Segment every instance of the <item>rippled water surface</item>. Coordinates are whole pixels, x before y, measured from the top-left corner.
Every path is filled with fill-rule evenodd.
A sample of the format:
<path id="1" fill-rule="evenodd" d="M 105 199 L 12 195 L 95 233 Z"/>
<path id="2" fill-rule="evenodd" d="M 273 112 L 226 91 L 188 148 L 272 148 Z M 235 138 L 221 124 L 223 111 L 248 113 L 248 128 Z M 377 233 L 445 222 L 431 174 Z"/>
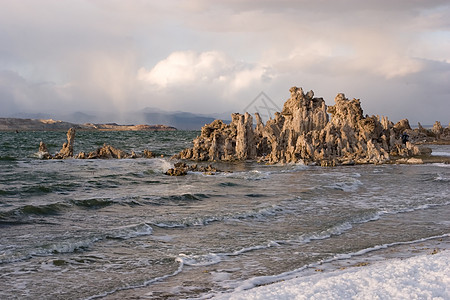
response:
<path id="1" fill-rule="evenodd" d="M 162 174 L 174 164 L 169 157 L 189 145 L 198 132 L 77 132 L 74 152 L 91 151 L 105 142 L 128 152 L 148 149 L 158 154 L 158 158 L 149 159 L 101 160 L 40 160 L 35 157 L 40 140 L 46 141 L 51 153 L 58 151 L 66 138 L 64 132 L 38 132 L 0 133 L 0 299 L 112 299 L 141 298 L 156 299 L 209 298 L 224 292 L 251 287 L 256 282 L 272 281 L 280 274 L 299 273 L 307 267 L 339 257 L 376 249 L 381 246 L 450 234 L 450 169 L 446 164 L 361 166 L 328 168 L 298 165 L 280 165 L 270 166 L 253 163 L 219 164 L 218 168 L 229 171 L 215 175 L 191 173 L 184 177 L 170 177 Z M 449 146 L 434 146 L 437 153 L 450 153 Z"/>

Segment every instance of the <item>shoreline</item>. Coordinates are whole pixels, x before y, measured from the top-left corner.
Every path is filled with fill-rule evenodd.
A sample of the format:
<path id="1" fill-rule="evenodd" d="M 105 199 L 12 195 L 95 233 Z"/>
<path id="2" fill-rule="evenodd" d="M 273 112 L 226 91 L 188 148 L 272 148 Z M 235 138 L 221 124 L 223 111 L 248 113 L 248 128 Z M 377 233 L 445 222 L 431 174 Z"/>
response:
<path id="1" fill-rule="evenodd" d="M 340 259 L 330 262 L 322 263 L 319 268 L 314 269 L 314 272 L 331 272 L 339 270 L 346 270 L 346 269 L 363 267 L 377 264 L 384 261 L 388 261 L 398 259 L 402 260 L 425 254 L 429 255 L 433 255 L 443 251 L 447 251 L 450 250 L 450 234 L 421 240 L 400 243 L 393 245 L 371 250 L 361 254 L 356 254 L 348 258 Z"/>
<path id="2" fill-rule="evenodd" d="M 306 266 L 302 269 L 274 276 L 279 278 L 272 281 L 267 278 L 261 278 L 258 284 L 258 277 L 245 282 L 233 292 L 216 295 L 213 299 L 293 299 L 307 299 L 311 296 L 317 296 L 320 300 L 324 295 L 338 299 L 347 299 L 350 292 L 354 294 L 355 290 L 367 294 L 365 289 L 370 287 L 357 285 L 362 281 L 371 285 L 377 284 L 376 295 L 388 297 L 397 294 L 397 299 L 404 288 L 413 288 L 422 293 L 429 294 L 430 291 L 418 290 L 415 286 L 423 283 L 410 277 L 411 271 L 400 274 L 412 266 L 421 265 L 415 261 L 425 260 L 434 267 L 435 260 L 441 261 L 450 256 L 450 233 L 439 236 L 421 239 L 415 241 L 377 246 L 373 249 L 365 249 L 355 253 L 346 254 L 321 262 Z M 383 290 L 392 281 L 398 281 L 406 285 L 412 285 L 398 287 L 399 291 L 394 291 L 395 285 L 390 289 Z M 444 282 L 450 281 L 450 277 L 443 272 L 442 276 Z M 420 269 L 424 274 L 413 274 L 420 277 L 430 271 Z M 376 279 L 366 276 L 372 273 L 378 275 Z M 392 269 L 397 270 L 398 274 L 388 272 Z M 357 291 L 353 296 L 362 297 Z M 329 280 L 336 281 L 330 284 Z M 305 290 L 305 286 L 310 290 Z"/>

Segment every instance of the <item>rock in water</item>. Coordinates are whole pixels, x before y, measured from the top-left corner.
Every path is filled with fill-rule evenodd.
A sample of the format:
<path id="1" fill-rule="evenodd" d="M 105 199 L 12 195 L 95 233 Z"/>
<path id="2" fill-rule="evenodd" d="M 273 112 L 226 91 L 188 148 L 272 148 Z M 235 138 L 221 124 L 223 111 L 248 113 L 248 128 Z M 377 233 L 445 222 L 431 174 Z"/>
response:
<path id="1" fill-rule="evenodd" d="M 364 116 L 359 99 L 348 100 L 342 92 L 336 96 L 334 106 L 327 107 L 323 98 L 314 97 L 313 90 L 305 94 L 301 88 L 293 87 L 290 90 L 291 95 L 284 105 L 281 113 L 275 113 L 275 117 L 263 124 L 259 115 L 255 113 L 256 125 L 254 129 L 252 116 L 248 114 L 232 114 L 232 120 L 230 124 L 225 124 L 220 120 L 216 120 L 202 128 L 201 135 L 194 139 L 192 148 L 185 149 L 174 158 L 202 161 L 227 161 L 255 159 L 272 163 L 298 162 L 315 163 L 325 166 L 372 163 L 378 164 L 389 161 L 391 155 L 407 157 L 420 154 L 420 150 L 410 143 L 402 144 L 400 137 L 404 130 L 411 130 L 408 120 L 403 120 L 395 125 L 385 117 L 373 116 Z"/>
<path id="2" fill-rule="evenodd" d="M 129 154 L 108 144 L 105 144 L 101 147 L 96 149 L 96 150 L 89 153 L 81 152 L 76 156 L 76 158 L 81 159 L 116 159 L 131 158 L 135 158 L 137 154 Z"/>
<path id="3" fill-rule="evenodd" d="M 62 149 L 56 154 L 54 158 L 57 159 L 64 159 L 68 158 L 73 157 L 73 147 L 75 136 L 75 130 L 74 128 L 70 128 L 67 133 L 67 143 L 64 143 Z"/>
<path id="4" fill-rule="evenodd" d="M 441 135 L 444 131 L 444 129 L 439 121 L 436 121 L 433 126 L 432 131 L 435 135 L 437 139 L 440 139 Z"/>
<path id="5" fill-rule="evenodd" d="M 189 169 L 189 167 L 184 163 L 178 162 L 180 163 L 175 163 L 174 168 L 172 168 L 165 172 L 166 175 L 173 176 L 182 176 L 186 175 Z"/>
<path id="6" fill-rule="evenodd" d="M 39 150 L 38 155 L 40 159 L 51 159 L 52 157 L 50 153 L 48 151 L 47 147 L 45 143 L 41 141 L 39 146 Z"/>
<path id="7" fill-rule="evenodd" d="M 80 159 L 115 159 L 134 158 L 138 158 L 142 157 L 147 158 L 153 158 L 155 157 L 154 153 L 146 149 L 142 155 L 137 154 L 132 150 L 130 154 L 105 143 L 102 147 L 98 148 L 94 151 L 88 153 L 84 152 L 80 152 L 75 158 Z M 75 136 L 75 128 L 70 128 L 67 133 L 67 142 L 63 144 L 62 149 L 53 157 L 49 154 L 46 146 L 42 141 L 40 144 L 38 155 L 41 159 L 63 159 L 67 158 L 74 157 L 73 152 L 73 148 Z"/>
<path id="8" fill-rule="evenodd" d="M 209 175 L 213 175 L 219 172 L 224 172 L 222 171 L 217 169 L 210 164 L 206 166 L 198 166 L 197 164 L 191 165 L 187 165 L 186 163 L 182 162 L 178 162 L 174 164 L 174 168 L 170 168 L 169 170 L 165 172 L 166 175 L 173 176 L 182 176 L 187 175 L 188 171 L 197 172 L 202 172 L 205 174 Z"/>

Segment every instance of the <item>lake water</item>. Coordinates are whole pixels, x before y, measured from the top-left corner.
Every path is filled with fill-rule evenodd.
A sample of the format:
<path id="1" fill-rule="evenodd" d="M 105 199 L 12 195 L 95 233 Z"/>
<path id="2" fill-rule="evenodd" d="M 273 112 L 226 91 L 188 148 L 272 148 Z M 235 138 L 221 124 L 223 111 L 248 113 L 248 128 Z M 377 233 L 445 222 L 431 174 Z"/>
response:
<path id="1" fill-rule="evenodd" d="M 192 172 L 183 177 L 169 177 L 163 173 L 174 164 L 168 157 L 191 145 L 192 139 L 200 132 L 176 131 L 172 132 L 76 132 L 75 152 L 92 151 L 106 142 L 127 152 L 148 149 L 158 154 L 158 158 L 149 159 L 99 160 L 40 160 L 35 156 L 41 140 L 47 143 L 50 153 L 58 151 L 66 139 L 65 132 L 0 132 L 0 299 L 157 299 L 211 298 L 222 293 L 253 287 L 252 282 L 269 283 L 294 272 L 299 276 L 324 262 L 351 257 L 384 248 L 425 239 L 445 237 L 450 233 L 450 164 L 398 165 L 368 165 L 327 168 L 297 164 L 279 165 L 264 165 L 251 162 L 216 165 L 227 172 L 213 175 Z M 450 146 L 433 146 L 433 152 L 450 155 Z"/>

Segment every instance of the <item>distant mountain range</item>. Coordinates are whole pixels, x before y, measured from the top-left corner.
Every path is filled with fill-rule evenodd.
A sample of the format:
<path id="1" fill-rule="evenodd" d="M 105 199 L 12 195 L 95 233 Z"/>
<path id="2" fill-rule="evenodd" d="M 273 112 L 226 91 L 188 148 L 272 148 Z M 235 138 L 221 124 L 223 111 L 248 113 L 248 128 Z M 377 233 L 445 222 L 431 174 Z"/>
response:
<path id="1" fill-rule="evenodd" d="M 64 131 L 70 128 L 74 128 L 78 130 L 117 131 L 173 131 L 178 129 L 174 127 L 163 125 L 121 125 L 114 123 L 98 124 L 91 123 L 77 124 L 58 120 L 48 119 L 13 118 L 0 118 L 0 131 L 14 131 L 18 132 L 23 131 Z"/>
<path id="2" fill-rule="evenodd" d="M 179 130 L 200 130 L 202 126 L 210 123 L 216 119 L 223 119 L 226 123 L 230 118 L 231 113 L 205 115 L 179 111 L 166 111 L 155 108 L 146 108 L 140 111 L 119 113 L 110 113 L 100 114 L 89 112 L 76 112 L 69 114 L 28 113 L 20 113 L 8 116 L 10 118 L 35 119 L 46 119 L 61 120 L 65 122 L 77 124 L 93 123 L 94 124 L 104 124 L 113 123 L 137 125 L 135 124 L 164 125 L 177 128 Z"/>

